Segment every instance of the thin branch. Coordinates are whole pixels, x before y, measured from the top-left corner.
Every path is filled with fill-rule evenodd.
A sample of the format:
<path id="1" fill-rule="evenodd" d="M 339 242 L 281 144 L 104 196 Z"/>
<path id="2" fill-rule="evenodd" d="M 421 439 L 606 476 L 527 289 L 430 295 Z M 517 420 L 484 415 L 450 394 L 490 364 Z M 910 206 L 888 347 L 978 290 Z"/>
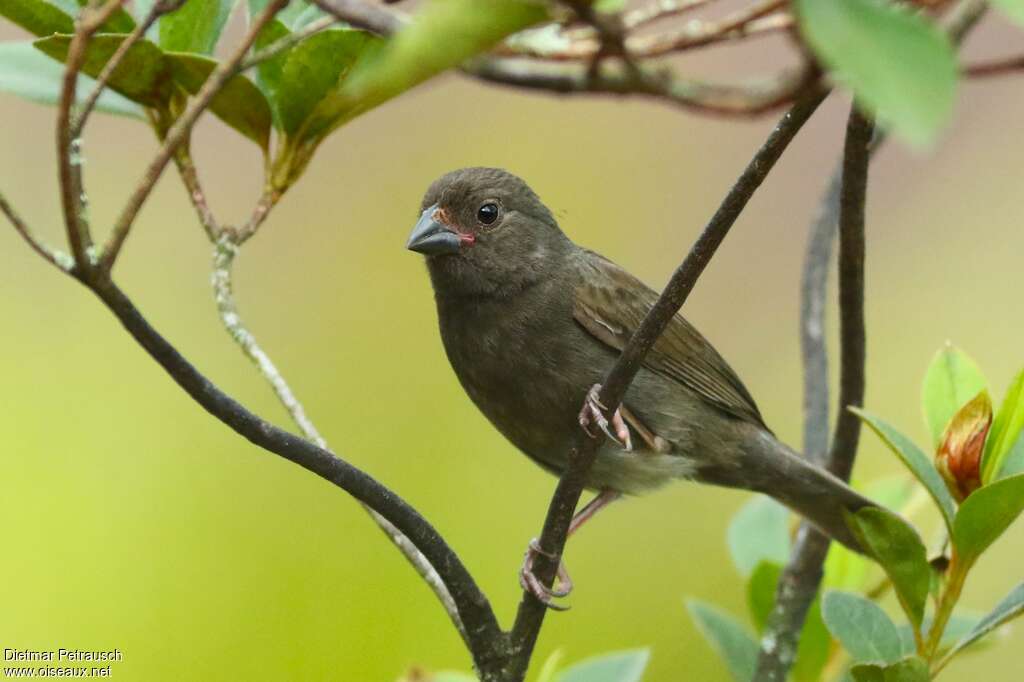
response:
<path id="1" fill-rule="evenodd" d="M 118 67 L 133 45 L 139 41 L 160 16 L 176 9 L 176 5 L 157 1 L 153 5 L 145 17 L 120 44 L 103 67 L 98 76 L 92 90 L 82 105 L 71 126 L 71 135 L 72 139 L 80 137 L 83 128 L 113 73 Z"/>
<path id="2" fill-rule="evenodd" d="M 216 67 L 206 80 L 200 90 L 170 128 L 162 146 L 139 182 L 117 220 L 101 257 L 101 269 L 106 272 L 111 269 L 135 219 L 174 152 L 190 132 L 193 125 L 228 80 L 237 73 L 238 66 L 264 26 L 287 4 L 288 0 L 270 0 L 265 9 L 250 26 L 248 31 L 233 53 Z"/>
<path id="3" fill-rule="evenodd" d="M 61 251 L 54 249 L 37 237 L 28 225 L 9 203 L 4 195 L 0 192 L 0 210 L 7 218 L 14 228 L 35 252 L 47 261 L 64 272 L 70 274 L 74 266 L 74 260 L 70 255 Z"/>
<path id="4" fill-rule="evenodd" d="M 56 135 L 58 174 L 62 212 L 72 253 L 78 268 L 84 272 L 91 270 L 93 264 L 92 239 L 85 213 L 86 200 L 81 176 L 82 154 L 80 137 L 72 134 L 72 111 L 76 98 L 78 77 L 85 60 L 86 52 L 90 39 L 120 6 L 124 0 L 110 0 L 100 8 L 83 7 L 76 21 L 76 29 L 69 46 L 58 104 Z"/>
<path id="5" fill-rule="evenodd" d="M 758 3 L 716 22 L 704 22 L 683 28 L 675 32 L 647 37 L 637 37 L 627 41 L 627 46 L 633 54 L 640 58 L 652 58 L 727 41 L 733 41 L 764 33 L 787 29 L 793 26 L 793 18 L 788 15 L 767 16 L 782 7 L 784 3 L 777 0 Z"/>
<path id="6" fill-rule="evenodd" d="M 829 424 L 827 356 L 824 335 L 824 315 L 828 269 L 833 239 L 839 219 L 844 163 L 835 172 L 824 197 L 817 218 L 812 226 L 805 259 L 801 296 L 801 344 L 804 369 L 804 451 L 810 459 L 825 466 Z M 804 521 L 799 528 L 790 559 L 782 573 L 776 588 L 775 603 L 764 632 L 754 679 L 759 682 L 784 680 L 793 664 L 806 615 L 819 589 L 830 542 L 826 536 Z M 955 7 L 947 19 L 947 32 L 954 43 L 959 45 L 984 14 L 985 2 L 970 0 Z M 870 157 L 885 140 L 884 132 L 876 131 L 866 152 Z"/>
<path id="7" fill-rule="evenodd" d="M 183 184 L 194 207 L 200 222 L 211 242 L 216 243 L 220 238 L 222 230 L 211 210 L 205 193 L 199 179 L 197 170 L 191 157 L 190 144 L 188 137 L 174 152 L 174 160 Z"/>
<path id="8" fill-rule="evenodd" d="M 967 77 L 988 77 L 1012 74 L 1019 74 L 1024 73 L 1024 56 L 1019 55 L 994 60 L 986 62 L 981 62 L 965 66 L 962 70 L 962 74 Z"/>
<path id="9" fill-rule="evenodd" d="M 220 318 L 225 328 L 244 353 L 257 367 L 297 426 L 306 438 L 325 450 L 332 452 L 283 376 L 243 322 L 234 299 L 232 280 L 233 264 L 241 243 L 253 235 L 266 218 L 276 200 L 271 200 L 273 193 L 265 193 L 258 202 L 248 222 L 238 231 L 225 230 L 218 223 L 210 210 L 195 167 L 189 154 L 187 140 L 175 153 L 176 164 L 201 223 L 214 246 L 214 263 L 212 279 L 215 300 Z M 365 504 L 360 503 L 376 524 L 391 540 L 437 597 L 471 652 L 474 645 L 469 639 L 457 607 L 444 581 L 428 560 L 406 536 L 384 517 Z"/>
<path id="10" fill-rule="evenodd" d="M 194 367 L 165 339 L 153 328 L 111 279 L 95 278 L 86 284 L 117 317 L 128 332 L 183 390 L 213 416 L 256 445 L 297 464 L 339 487 L 381 515 L 410 541 L 436 570 L 447 587 L 464 624 L 475 664 L 481 669 L 491 668 L 493 659 L 500 655 L 500 644 L 504 638 L 489 602 L 461 561 L 431 524 L 399 496 L 365 473 L 318 445 L 266 422 L 222 391 Z"/>
<path id="11" fill-rule="evenodd" d="M 227 238 L 221 238 L 214 246 L 213 268 L 211 281 L 218 313 L 225 328 L 243 352 L 258 368 L 260 372 L 269 383 L 280 401 L 306 438 L 327 451 L 327 443 L 307 415 L 303 407 L 275 365 L 259 345 L 254 336 L 245 326 L 239 313 L 234 299 L 232 283 L 232 272 L 234 260 L 239 248 Z"/>
<path id="12" fill-rule="evenodd" d="M 332 453 L 325 439 L 318 430 L 282 374 L 245 325 L 238 310 L 233 293 L 232 276 L 234 262 L 240 247 L 228 236 L 223 236 L 214 246 L 212 285 L 219 316 L 225 328 L 244 353 L 257 367 L 260 373 L 271 386 L 279 400 L 307 440 Z M 389 537 L 437 597 L 467 646 L 471 648 L 473 644 L 469 639 L 457 607 L 444 581 L 428 560 L 410 540 L 389 521 L 366 504 L 361 504 L 383 532 Z"/>
<path id="13" fill-rule="evenodd" d="M 289 34 L 279 39 L 265 48 L 254 53 L 239 63 L 238 71 L 245 71 L 280 54 L 315 34 L 320 32 L 337 24 L 339 20 L 333 16 L 327 16 L 316 20 L 306 25 L 298 31 Z"/>
<path id="14" fill-rule="evenodd" d="M 660 99 L 686 109 L 723 115 L 747 117 L 760 115 L 790 103 L 805 90 L 814 86 L 818 74 L 807 66 L 793 70 L 787 70 L 766 80 L 742 85 L 716 84 L 677 78 L 667 70 L 659 72 L 640 65 L 633 71 L 622 70 L 614 72 L 606 69 L 593 73 L 577 65 L 530 63 L 519 60 L 483 58 L 471 62 L 462 68 L 468 73 L 495 84 L 540 90 L 558 94 L 603 94 L 625 96 L 639 95 Z"/>
<path id="15" fill-rule="evenodd" d="M 849 481 L 860 436 L 861 421 L 849 408 L 862 406 L 865 389 L 866 332 L 864 317 L 864 269 L 865 247 L 864 231 L 869 150 L 874 124 L 854 106 L 849 118 L 844 153 L 843 181 L 840 199 L 838 261 L 840 356 L 840 380 L 837 418 L 826 468 L 844 481 Z"/>
<path id="16" fill-rule="evenodd" d="M 255 235 L 273 208 L 281 198 L 281 192 L 268 186 L 258 200 L 247 222 L 234 233 L 233 241 L 236 246 L 240 246 L 250 238 Z"/>
<path id="17" fill-rule="evenodd" d="M 828 94 L 824 91 L 816 91 L 805 96 L 785 114 L 745 169 L 678 268 L 604 380 L 599 400 L 612 411 L 620 404 L 645 355 L 686 300 L 697 280 L 745 207 L 790 142 Z M 585 437 L 581 430 L 569 459 L 569 466 L 561 477 L 551 502 L 539 541 L 542 549 L 553 558 L 540 557 L 535 566 L 536 575 L 546 585 L 551 585 L 559 559 L 562 554 L 570 521 L 583 489 L 587 473 L 594 460 L 599 440 Z M 514 654 L 512 669 L 521 676 L 526 671 L 546 610 L 545 605 L 525 590 L 511 636 Z"/>
<path id="18" fill-rule="evenodd" d="M 625 49 L 633 59 L 652 59 L 690 50 L 775 33 L 792 28 L 795 22 L 791 15 L 781 13 L 767 16 L 750 17 L 742 14 L 742 20 L 726 18 L 719 22 L 692 22 L 684 28 L 674 32 L 652 36 L 628 37 L 624 43 Z M 591 37 L 574 39 L 568 45 L 554 48 L 540 47 L 528 42 L 504 43 L 495 48 L 490 54 L 505 57 L 518 57 L 549 61 L 580 61 L 593 59 L 600 52 L 600 42 Z"/>
<path id="19" fill-rule="evenodd" d="M 864 388 L 865 335 L 863 313 L 864 210 L 872 125 L 853 107 L 848 123 L 844 156 L 838 183 L 833 180 L 826 195 L 818 218 L 813 225 L 804 267 L 801 333 L 805 378 L 804 450 L 812 457 L 845 480 L 851 471 L 859 435 L 859 421 L 845 407 L 862 403 Z M 790 559 L 776 586 L 776 601 L 766 626 L 753 679 L 759 682 L 783 682 L 795 660 L 802 626 L 823 577 L 823 566 L 831 540 L 808 523 L 801 523 Z M 840 236 L 840 297 L 842 361 L 840 399 L 841 411 L 832 447 L 828 451 L 828 389 L 826 352 L 823 333 L 828 258 L 831 253 L 832 235 L 838 221 Z"/>

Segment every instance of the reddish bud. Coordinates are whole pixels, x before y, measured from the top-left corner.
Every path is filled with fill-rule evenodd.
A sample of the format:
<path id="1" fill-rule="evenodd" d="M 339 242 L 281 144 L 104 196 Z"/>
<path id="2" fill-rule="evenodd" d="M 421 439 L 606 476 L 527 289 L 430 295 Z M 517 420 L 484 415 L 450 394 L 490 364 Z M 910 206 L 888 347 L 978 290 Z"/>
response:
<path id="1" fill-rule="evenodd" d="M 946 428 L 936 455 L 935 464 L 946 483 L 952 495 L 960 502 L 981 486 L 980 464 L 985 441 L 993 419 L 992 404 L 987 391 L 983 391 L 957 411 Z"/>

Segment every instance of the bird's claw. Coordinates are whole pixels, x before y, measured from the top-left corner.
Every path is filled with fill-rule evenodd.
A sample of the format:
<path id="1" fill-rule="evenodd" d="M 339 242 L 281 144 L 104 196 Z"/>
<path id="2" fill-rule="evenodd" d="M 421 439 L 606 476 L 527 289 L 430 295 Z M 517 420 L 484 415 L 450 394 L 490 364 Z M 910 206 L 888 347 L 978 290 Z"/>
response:
<path id="1" fill-rule="evenodd" d="M 544 550 L 539 544 L 538 540 L 534 537 L 529 543 L 519 575 L 520 584 L 523 590 L 528 592 L 549 608 L 560 611 L 568 610 L 569 606 L 563 606 L 554 602 L 554 600 L 568 596 L 572 590 L 573 585 L 563 563 L 559 561 L 556 582 L 560 587 L 549 587 L 543 584 L 536 576 L 533 571 L 533 565 L 537 556 L 541 555 L 553 559 L 554 555 Z"/>
<path id="2" fill-rule="evenodd" d="M 615 410 L 610 421 L 603 415 L 607 408 L 600 400 L 601 384 L 595 384 L 588 392 L 579 416 L 579 424 L 591 439 L 597 436 L 589 429 L 590 423 L 596 423 L 608 438 L 618 443 L 628 452 L 633 450 L 629 429 L 622 416 L 620 408 Z M 609 427 L 614 427 L 614 431 Z"/>

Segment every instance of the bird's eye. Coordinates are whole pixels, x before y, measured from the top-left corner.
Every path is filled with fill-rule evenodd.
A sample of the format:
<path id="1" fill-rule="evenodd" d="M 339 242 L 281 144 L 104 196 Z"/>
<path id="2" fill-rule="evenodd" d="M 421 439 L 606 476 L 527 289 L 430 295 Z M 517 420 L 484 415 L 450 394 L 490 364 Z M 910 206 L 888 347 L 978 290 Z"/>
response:
<path id="1" fill-rule="evenodd" d="M 483 204 L 478 210 L 477 217 L 478 221 L 485 225 L 490 225 L 494 223 L 498 216 L 499 210 L 497 205 L 492 202 Z"/>

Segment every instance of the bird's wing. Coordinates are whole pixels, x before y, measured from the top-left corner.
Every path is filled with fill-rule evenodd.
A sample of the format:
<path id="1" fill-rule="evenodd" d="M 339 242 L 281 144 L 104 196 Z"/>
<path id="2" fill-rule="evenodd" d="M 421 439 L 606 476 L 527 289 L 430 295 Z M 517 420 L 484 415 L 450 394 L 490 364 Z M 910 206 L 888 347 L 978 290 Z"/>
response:
<path id="1" fill-rule="evenodd" d="M 684 385 L 712 404 L 737 417 L 764 426 L 763 420 L 753 399 L 738 377 L 706 339 L 682 317 L 676 314 L 643 361 L 643 365 L 650 370 Z M 636 278 L 613 263 L 592 252 L 586 252 L 582 281 L 576 291 L 574 303 L 574 319 L 592 336 L 616 350 L 622 350 L 657 299 L 657 294 Z"/>

